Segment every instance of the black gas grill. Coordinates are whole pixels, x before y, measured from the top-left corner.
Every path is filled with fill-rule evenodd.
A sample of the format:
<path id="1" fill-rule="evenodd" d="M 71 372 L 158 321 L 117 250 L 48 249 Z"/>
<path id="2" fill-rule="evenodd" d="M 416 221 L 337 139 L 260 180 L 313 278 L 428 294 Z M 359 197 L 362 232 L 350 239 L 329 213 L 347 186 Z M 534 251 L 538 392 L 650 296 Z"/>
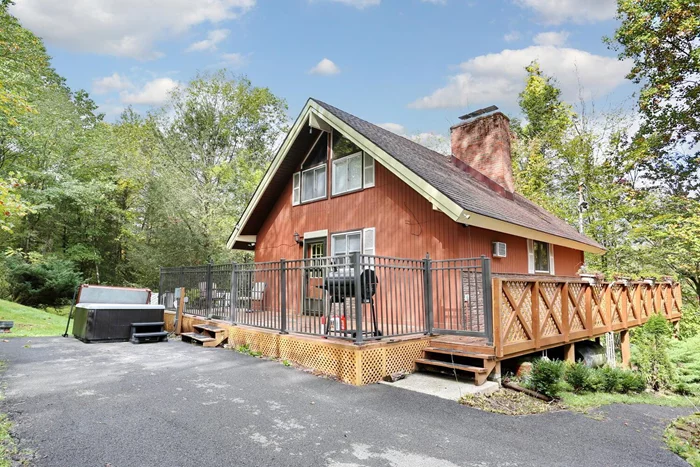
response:
<path id="1" fill-rule="evenodd" d="M 351 298 L 359 298 L 362 303 L 369 303 L 371 309 L 373 329 L 372 336 L 381 336 L 382 332 L 378 328 L 376 312 L 374 304 L 374 298 L 378 283 L 378 279 L 374 270 L 370 269 L 364 269 L 360 276 L 360 290 L 358 295 L 355 289 L 355 277 L 353 268 L 341 268 L 331 272 L 324 278 L 324 282 L 322 288 L 327 292 L 329 304 L 336 303 L 345 303 L 346 299 Z M 329 334 L 329 325 L 326 329 L 326 334 Z"/>

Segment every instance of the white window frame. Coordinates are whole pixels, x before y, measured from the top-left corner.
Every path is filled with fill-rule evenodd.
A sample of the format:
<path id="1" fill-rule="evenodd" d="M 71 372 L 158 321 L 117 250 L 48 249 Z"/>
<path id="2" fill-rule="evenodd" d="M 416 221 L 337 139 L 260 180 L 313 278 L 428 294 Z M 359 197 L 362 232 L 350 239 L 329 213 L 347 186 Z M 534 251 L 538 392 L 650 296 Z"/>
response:
<path id="1" fill-rule="evenodd" d="M 365 152 L 363 154 L 362 177 L 363 185 L 362 183 L 363 188 L 370 188 L 375 186 L 375 174 L 376 176 L 375 167 L 375 161 L 373 157 Z M 367 176 L 368 172 L 371 172 L 371 182 L 367 182 L 368 178 Z"/>
<path id="2" fill-rule="evenodd" d="M 293 182 L 292 205 L 294 206 L 301 204 L 301 172 L 297 172 L 293 174 Z"/>
<path id="3" fill-rule="evenodd" d="M 363 249 L 363 230 L 356 230 L 354 231 L 342 232 L 331 234 L 331 257 L 340 256 L 335 254 L 335 246 L 337 237 L 354 235 L 359 234 L 360 236 L 360 248 L 358 252 L 362 253 Z M 349 256 L 349 252 L 344 254 Z M 347 243 L 347 237 L 346 241 Z"/>
<path id="4" fill-rule="evenodd" d="M 545 242 L 539 241 L 538 242 L 546 244 L 548 247 L 548 262 L 549 270 L 535 270 L 536 265 L 534 249 L 534 244 L 536 240 L 529 239 L 527 240 L 528 256 L 528 274 L 548 274 L 553 275 L 555 274 L 554 263 L 554 251 L 553 244 Z"/>
<path id="5" fill-rule="evenodd" d="M 364 186 L 363 184 L 364 180 L 364 162 L 363 158 L 364 152 L 361 151 L 333 160 L 332 164 L 332 168 L 333 172 L 331 179 L 332 179 L 332 195 L 338 195 L 362 190 Z M 336 191 L 335 175 L 337 166 L 342 163 L 347 163 L 349 168 L 350 160 L 360 158 L 360 182 L 359 187 L 354 188 L 350 188 L 344 191 Z"/>
<path id="6" fill-rule="evenodd" d="M 327 170 L 327 164 L 323 163 L 308 169 L 296 173 L 300 173 L 300 203 L 303 204 L 327 198 L 328 173 Z M 324 193 L 315 198 L 304 200 L 303 197 L 303 184 L 304 174 L 311 171 L 315 171 L 320 169 L 324 169 L 325 173 L 326 182 L 324 186 Z M 313 178 L 316 180 L 316 177 Z"/>

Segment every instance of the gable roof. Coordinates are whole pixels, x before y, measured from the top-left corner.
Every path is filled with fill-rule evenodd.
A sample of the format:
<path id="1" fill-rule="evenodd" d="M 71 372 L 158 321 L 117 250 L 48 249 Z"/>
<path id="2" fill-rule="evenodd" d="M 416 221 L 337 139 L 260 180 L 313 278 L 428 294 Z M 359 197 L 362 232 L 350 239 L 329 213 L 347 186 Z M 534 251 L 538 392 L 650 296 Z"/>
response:
<path id="1" fill-rule="evenodd" d="M 308 141 L 314 134 L 299 131 L 309 120 L 309 114 L 315 120 L 319 118 L 336 129 L 374 157 L 380 163 L 421 194 L 436 207 L 457 222 L 600 254 L 605 251 L 601 245 L 579 232 L 566 222 L 543 209 L 516 192 L 512 200 L 500 195 L 451 162 L 449 158 L 410 140 L 318 100 L 309 99 L 300 116 L 295 123 L 231 236 L 227 245 L 231 248 L 245 248 L 247 239 L 253 239 L 264 219 L 262 214 L 270 211 L 270 201 L 275 202 L 298 164 L 301 147 L 307 147 Z M 273 188 L 280 181 L 282 187 Z M 304 141 L 300 145 L 296 137 Z"/>

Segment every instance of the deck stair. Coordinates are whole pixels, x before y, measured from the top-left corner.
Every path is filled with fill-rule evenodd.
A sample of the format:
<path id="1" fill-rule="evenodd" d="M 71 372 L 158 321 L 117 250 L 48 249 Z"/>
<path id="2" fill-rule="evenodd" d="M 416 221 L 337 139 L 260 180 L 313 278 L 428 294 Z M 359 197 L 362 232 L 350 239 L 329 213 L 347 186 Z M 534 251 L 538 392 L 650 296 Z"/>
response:
<path id="1" fill-rule="evenodd" d="M 422 370 L 444 373 L 452 375 L 456 372 L 473 374 L 477 386 L 483 385 L 497 364 L 497 360 L 494 349 L 485 340 L 461 339 L 457 337 L 440 337 L 430 341 L 430 345 L 423 350 L 423 358 L 416 360 L 417 367 Z"/>
<path id="2" fill-rule="evenodd" d="M 228 337 L 228 333 L 226 329 L 219 327 L 214 324 L 197 324 L 193 325 L 195 332 L 181 333 L 182 342 L 188 342 L 201 345 L 205 347 L 216 347 L 222 344 Z"/>
<path id="3" fill-rule="evenodd" d="M 143 322 L 131 323 L 130 342 L 136 344 L 152 342 L 167 342 L 168 338 L 168 332 L 164 330 L 164 322 Z"/>

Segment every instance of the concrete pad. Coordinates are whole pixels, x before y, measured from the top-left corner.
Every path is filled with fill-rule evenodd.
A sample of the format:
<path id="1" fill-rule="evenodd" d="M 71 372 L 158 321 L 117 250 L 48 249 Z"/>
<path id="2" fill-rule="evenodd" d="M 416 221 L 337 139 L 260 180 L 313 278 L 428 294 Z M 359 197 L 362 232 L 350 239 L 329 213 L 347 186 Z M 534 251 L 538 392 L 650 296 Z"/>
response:
<path id="1" fill-rule="evenodd" d="M 476 386 L 472 380 L 455 380 L 455 378 L 441 375 L 424 373 L 414 373 L 401 380 L 392 383 L 382 381 L 381 384 L 430 395 L 455 401 L 465 394 L 491 394 L 499 389 L 499 384 L 493 381 L 486 381 L 482 386 Z"/>

